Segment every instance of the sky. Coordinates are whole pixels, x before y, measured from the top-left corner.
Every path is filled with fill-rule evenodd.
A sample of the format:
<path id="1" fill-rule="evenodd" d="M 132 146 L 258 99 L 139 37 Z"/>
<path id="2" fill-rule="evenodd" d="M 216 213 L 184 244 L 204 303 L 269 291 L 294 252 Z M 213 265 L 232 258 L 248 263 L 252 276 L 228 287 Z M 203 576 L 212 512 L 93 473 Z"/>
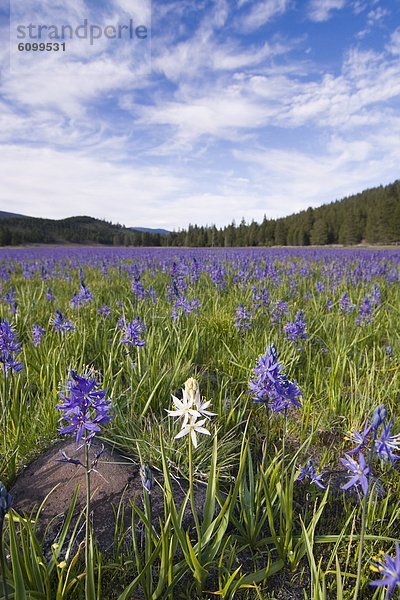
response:
<path id="1" fill-rule="evenodd" d="M 55 219 L 85 214 L 125 225 L 174 229 L 185 228 L 190 224 L 223 226 L 235 221 L 280 217 L 326 203 L 380 184 L 385 185 L 399 178 L 400 144 L 400 0 L 82 0 L 9 0 L 0 1 L 0 210 Z M 25 44 L 54 42 L 63 25 L 65 50 L 27 51 Z"/>

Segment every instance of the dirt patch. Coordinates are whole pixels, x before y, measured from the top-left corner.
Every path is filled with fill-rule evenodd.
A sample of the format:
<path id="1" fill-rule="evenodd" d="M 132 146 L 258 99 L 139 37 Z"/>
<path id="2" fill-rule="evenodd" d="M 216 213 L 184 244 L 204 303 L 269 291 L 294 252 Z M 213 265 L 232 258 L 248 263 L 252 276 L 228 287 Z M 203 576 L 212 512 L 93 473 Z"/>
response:
<path id="1" fill-rule="evenodd" d="M 74 519 L 85 508 L 86 502 L 85 471 L 83 467 L 69 463 L 57 462 L 62 456 L 61 452 L 65 452 L 68 456 L 83 462 L 83 449 L 77 451 L 75 441 L 57 443 L 32 463 L 20 474 L 11 490 L 14 500 L 13 507 L 17 512 L 30 514 L 37 509 L 46 497 L 51 492 L 44 506 L 39 520 L 38 529 L 39 536 L 45 534 L 44 545 L 49 548 L 56 539 L 69 508 L 71 500 L 77 485 L 80 485 Z M 131 522 L 131 500 L 143 507 L 143 488 L 138 465 L 132 458 L 122 455 L 110 446 L 106 446 L 95 470 L 91 475 L 92 502 L 91 506 L 94 535 L 101 551 L 111 553 L 114 543 L 115 515 L 120 504 L 124 509 L 124 524 L 127 529 Z M 159 515 L 164 521 L 164 510 L 163 477 L 158 471 L 153 470 L 155 484 L 151 493 L 153 522 L 157 524 Z M 175 480 L 173 484 L 175 501 L 179 507 L 184 498 L 187 487 L 186 480 Z M 205 500 L 205 488 L 201 487 L 195 491 L 196 507 L 199 512 Z M 189 528 L 193 521 L 189 506 L 184 514 L 184 526 Z M 96 441 L 91 446 L 91 456 L 99 451 L 102 444 Z M 82 540 L 83 535 L 83 527 L 76 540 Z"/>

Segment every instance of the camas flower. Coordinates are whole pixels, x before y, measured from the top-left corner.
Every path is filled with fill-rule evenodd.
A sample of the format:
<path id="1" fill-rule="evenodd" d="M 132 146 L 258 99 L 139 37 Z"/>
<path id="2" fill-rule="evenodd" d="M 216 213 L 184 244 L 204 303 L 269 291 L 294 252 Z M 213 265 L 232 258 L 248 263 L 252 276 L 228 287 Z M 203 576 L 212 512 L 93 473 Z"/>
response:
<path id="1" fill-rule="evenodd" d="M 0 320 L 0 361 L 3 365 L 3 369 L 5 374 L 9 371 L 19 372 L 23 367 L 22 363 L 16 360 L 17 355 L 21 353 L 21 345 L 17 340 L 14 326 L 6 320 Z"/>
<path id="2" fill-rule="evenodd" d="M 92 294 L 83 281 L 82 280 L 79 292 L 74 295 L 70 302 L 71 308 L 78 308 L 83 305 L 89 302 L 94 298 Z"/>
<path id="3" fill-rule="evenodd" d="M 172 395 L 174 410 L 165 409 L 169 416 L 176 417 L 183 417 L 183 422 L 182 427 L 185 427 L 191 417 L 197 418 L 200 417 L 200 413 L 194 408 L 193 404 L 192 399 L 188 398 L 184 392 L 184 396 L 182 400 L 180 400 L 176 397 Z"/>
<path id="4" fill-rule="evenodd" d="M 35 347 L 39 346 L 42 337 L 45 333 L 45 331 L 43 328 L 36 324 L 32 325 L 32 330 L 33 344 Z"/>
<path id="5" fill-rule="evenodd" d="M 344 292 L 340 300 L 339 307 L 340 305 L 340 309 L 344 314 L 348 314 L 351 312 L 356 308 L 355 304 L 352 304 L 347 293 L 345 292 Z"/>
<path id="6" fill-rule="evenodd" d="M 387 415 L 387 410 L 385 406 L 383 405 L 379 405 L 374 411 L 372 422 L 371 426 L 375 433 L 376 433 L 381 425 L 383 425 L 386 419 Z"/>
<path id="7" fill-rule="evenodd" d="M 393 463 L 396 460 L 400 459 L 400 455 L 394 454 L 393 450 L 400 450 L 400 434 L 394 435 L 395 436 L 390 435 L 393 422 L 391 419 L 387 424 L 383 426 L 383 431 L 380 437 L 375 440 L 375 447 L 378 454 L 381 460 L 388 460 Z"/>
<path id="8" fill-rule="evenodd" d="M 306 478 L 310 478 L 310 482 L 315 484 L 322 489 L 325 489 L 325 487 L 321 481 L 322 477 L 322 474 L 317 474 L 315 471 L 312 460 L 310 459 L 305 467 L 301 467 L 300 470 L 299 476 L 297 477 L 297 481 L 302 481 L 306 479 Z"/>
<path id="9" fill-rule="evenodd" d="M 216 414 L 207 410 L 211 401 L 203 401 L 200 394 L 199 385 L 196 379 L 190 377 L 185 383 L 185 387 L 182 391 L 183 395 L 182 401 L 172 395 L 175 410 L 166 410 L 169 416 L 182 418 L 181 431 L 175 437 L 176 440 L 186 435 L 190 435 L 191 441 L 196 449 L 197 443 L 196 433 L 210 435 L 210 432 L 203 426 L 207 421 Z M 199 421 L 197 419 L 202 416 L 206 418 Z"/>
<path id="10" fill-rule="evenodd" d="M 48 288 L 45 293 L 46 300 L 49 302 L 51 302 L 55 301 L 55 297 L 51 289 L 49 288 Z"/>
<path id="11" fill-rule="evenodd" d="M 3 521 L 6 514 L 9 510 L 11 507 L 13 499 L 13 497 L 8 493 L 6 488 L 2 482 L 0 480 L 0 522 Z"/>
<path id="12" fill-rule="evenodd" d="M 60 332 L 63 334 L 70 331 L 74 331 L 74 326 L 72 322 L 65 316 L 63 314 L 60 310 L 56 309 L 56 316 L 52 318 L 51 322 L 56 332 Z"/>
<path id="13" fill-rule="evenodd" d="M 140 475 L 142 483 L 143 486 L 146 491 L 150 493 L 154 485 L 154 477 L 152 472 L 148 465 L 145 464 L 140 466 Z"/>
<path id="14" fill-rule="evenodd" d="M 355 429 L 353 429 L 344 437 L 356 445 L 356 447 L 348 451 L 349 454 L 353 454 L 367 447 L 370 431 L 371 433 L 372 426 L 367 422 L 362 433 Z"/>
<path id="15" fill-rule="evenodd" d="M 236 310 L 235 315 L 234 326 L 239 330 L 245 332 L 251 329 L 251 324 L 253 316 L 251 312 L 241 303 Z"/>
<path id="16" fill-rule="evenodd" d="M 122 326 L 124 327 L 123 336 L 120 342 L 134 346 L 140 347 L 145 345 L 145 341 L 141 339 L 141 335 L 145 332 L 145 326 L 139 318 L 135 318 L 130 322 L 124 322 Z"/>
<path id="17" fill-rule="evenodd" d="M 181 430 L 175 437 L 175 439 L 181 438 L 186 435 L 190 435 L 193 446 L 197 449 L 197 442 L 196 433 L 204 434 L 206 435 L 210 435 L 210 433 L 203 425 L 206 423 L 207 419 L 204 419 L 200 421 L 189 421 Z"/>
<path id="18" fill-rule="evenodd" d="M 288 340 L 297 343 L 302 339 L 306 339 L 308 336 L 306 332 L 306 323 L 303 311 L 298 311 L 295 317 L 295 321 L 286 323 L 283 328 Z"/>
<path id="19" fill-rule="evenodd" d="M 345 454 L 345 459 L 340 459 L 342 463 L 347 469 L 350 473 L 351 476 L 349 480 L 345 485 L 341 486 L 341 489 L 346 490 L 356 485 L 360 485 L 364 494 L 367 494 L 368 488 L 368 475 L 370 471 L 369 467 L 366 463 L 365 458 L 361 451 L 359 454 L 359 463 L 348 454 Z"/>
<path id="20" fill-rule="evenodd" d="M 373 563 L 370 568 L 381 575 L 382 579 L 370 582 L 370 585 L 374 587 L 387 587 L 387 599 L 391 596 L 396 587 L 400 587 L 400 546 L 399 542 L 396 542 L 396 553 L 395 557 L 391 557 L 389 554 L 384 554 Z"/>
<path id="21" fill-rule="evenodd" d="M 59 396 L 65 401 L 56 407 L 64 413 L 60 420 L 61 426 L 59 430 L 60 434 L 68 434 L 72 433 L 76 434 L 76 442 L 90 444 L 93 438 L 100 430 L 100 426 L 109 422 L 113 417 L 109 414 L 110 406 L 110 401 L 105 399 L 107 390 L 103 389 L 97 389 L 98 383 L 93 373 L 87 373 L 86 376 L 78 375 L 76 371 L 72 370 L 70 372 L 71 378 L 67 384 L 67 390 L 66 394 L 60 392 Z"/>
<path id="22" fill-rule="evenodd" d="M 109 317 L 111 313 L 111 309 L 110 307 L 106 305 L 102 305 L 97 311 L 97 314 L 104 317 Z"/>
<path id="23" fill-rule="evenodd" d="M 192 313 L 196 313 L 200 310 L 201 306 L 200 301 L 196 298 L 192 300 L 188 300 L 183 297 L 178 297 L 174 302 L 173 307 L 171 312 L 171 316 L 175 321 L 181 316 Z"/>
<path id="24" fill-rule="evenodd" d="M 265 402 L 275 412 L 286 412 L 290 406 L 302 406 L 298 398 L 303 395 L 298 386 L 297 382 L 291 382 L 283 371 L 282 367 L 278 361 L 278 357 L 275 345 L 271 344 L 267 349 L 265 355 L 259 357 L 254 369 L 254 373 L 249 385 L 249 391 L 252 395 L 255 402 Z"/>

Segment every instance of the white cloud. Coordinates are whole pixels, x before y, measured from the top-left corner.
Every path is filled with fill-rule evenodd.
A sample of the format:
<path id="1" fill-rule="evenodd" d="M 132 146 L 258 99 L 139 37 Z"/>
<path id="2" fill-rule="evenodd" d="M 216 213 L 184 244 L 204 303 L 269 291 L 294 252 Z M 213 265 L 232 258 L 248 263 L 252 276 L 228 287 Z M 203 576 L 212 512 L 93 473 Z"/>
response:
<path id="1" fill-rule="evenodd" d="M 267 216 L 274 218 L 301 210 L 309 206 L 317 206 L 380 184 L 384 181 L 393 181 L 398 175 L 397 165 L 400 160 L 400 149 L 395 140 L 399 133 L 398 129 L 392 134 L 388 131 L 380 136 L 366 134 L 364 138 L 347 140 L 337 136 L 331 138 L 325 149 L 313 154 L 297 151 L 269 149 L 249 150 L 237 150 L 234 154 L 238 160 L 247 161 L 250 166 L 251 179 L 258 182 L 259 187 L 263 190 L 268 207 Z M 387 142 L 387 135 L 391 141 L 389 146 Z"/>
<path id="2" fill-rule="evenodd" d="M 326 21 L 331 18 L 332 11 L 336 10 L 340 10 L 346 6 L 346 0 L 311 0 L 309 7 L 309 15 L 310 19 L 317 22 L 321 22 Z"/>
<path id="3" fill-rule="evenodd" d="M 56 57 L 49 57 L 49 62 L 47 70 L 42 65 L 35 63 L 35 57 L 31 56 L 25 63 L 18 66 L 17 72 L 12 71 L 10 76 L 6 77 L 2 89 L 5 98 L 18 104 L 33 109 L 50 109 L 56 113 L 62 113 L 70 117 L 83 116 L 87 103 L 114 90 L 123 89 L 135 84 L 135 75 L 131 70 L 127 61 L 118 62 L 107 56 L 97 58 L 90 62 L 72 61 L 58 61 Z"/>
<path id="4" fill-rule="evenodd" d="M 237 24 L 238 29 L 241 29 L 248 32 L 255 31 L 272 19 L 285 13 L 289 5 L 289 0 L 264 0 L 253 3 L 250 11 L 242 18 L 238 19 Z"/>
<path id="5" fill-rule="evenodd" d="M 391 35 L 389 45 L 388 43 L 386 47 L 387 51 L 396 56 L 400 55 L 400 27 L 398 27 Z"/>

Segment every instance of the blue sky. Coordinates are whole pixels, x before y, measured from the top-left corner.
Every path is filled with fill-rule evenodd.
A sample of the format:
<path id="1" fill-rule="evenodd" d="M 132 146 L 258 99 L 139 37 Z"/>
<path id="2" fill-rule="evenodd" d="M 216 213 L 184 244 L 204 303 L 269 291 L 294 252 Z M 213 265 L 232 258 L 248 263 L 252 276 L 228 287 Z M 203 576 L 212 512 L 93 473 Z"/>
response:
<path id="1" fill-rule="evenodd" d="M 85 214 L 133 226 L 180 228 L 191 223 L 225 225 L 233 220 L 274 218 L 334 200 L 375 185 L 386 184 L 399 178 L 400 146 L 400 2 L 394 0 L 152 0 L 69 0 L 11 0 L 11 18 L 4 6 L 0 18 L 1 47 L 0 128 L 0 209 L 36 216 L 56 218 Z M 147 26 L 151 34 L 146 40 L 101 38 L 90 45 L 87 39 L 66 40 L 66 52 L 17 52 L 16 26 L 23 24 L 82 24 L 84 20 L 102 27 L 131 22 Z"/>

